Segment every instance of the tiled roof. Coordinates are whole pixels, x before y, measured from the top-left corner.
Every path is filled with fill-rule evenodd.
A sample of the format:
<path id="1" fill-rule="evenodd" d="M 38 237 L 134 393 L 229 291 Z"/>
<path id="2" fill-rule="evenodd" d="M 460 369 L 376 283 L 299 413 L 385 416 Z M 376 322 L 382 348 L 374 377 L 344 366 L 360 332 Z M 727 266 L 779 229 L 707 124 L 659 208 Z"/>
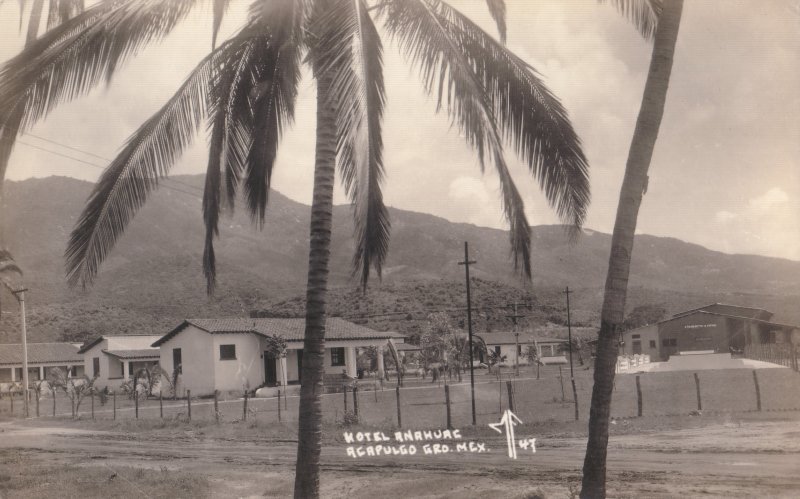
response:
<path id="1" fill-rule="evenodd" d="M 515 344 L 517 341 L 513 332 L 494 332 L 492 333 L 482 333 L 478 335 L 489 345 Z M 520 344 L 533 344 L 534 342 L 545 343 L 565 343 L 568 341 L 560 338 L 538 337 L 524 333 L 519 333 L 519 338 L 518 340 Z"/>
<path id="2" fill-rule="evenodd" d="M 123 360 L 138 359 L 156 359 L 160 357 L 160 352 L 158 348 L 151 348 L 147 349 L 117 350 L 102 350 L 105 353 Z"/>
<path id="3" fill-rule="evenodd" d="M 68 343 L 28 343 L 27 346 L 29 364 L 61 362 L 59 363 L 83 363 L 83 358 L 78 352 L 78 348 Z M 22 344 L 0 344 L 0 365 L 22 364 Z"/>
<path id="4" fill-rule="evenodd" d="M 189 324 L 212 334 L 252 333 L 264 336 L 275 336 L 280 335 L 288 341 L 304 341 L 305 319 L 299 318 L 233 318 L 229 319 L 188 319 L 172 331 L 154 343 L 155 348 L 180 332 Z M 339 318 L 327 318 L 325 340 L 386 339 L 404 339 L 402 334 L 390 332 L 379 332 L 350 322 Z"/>

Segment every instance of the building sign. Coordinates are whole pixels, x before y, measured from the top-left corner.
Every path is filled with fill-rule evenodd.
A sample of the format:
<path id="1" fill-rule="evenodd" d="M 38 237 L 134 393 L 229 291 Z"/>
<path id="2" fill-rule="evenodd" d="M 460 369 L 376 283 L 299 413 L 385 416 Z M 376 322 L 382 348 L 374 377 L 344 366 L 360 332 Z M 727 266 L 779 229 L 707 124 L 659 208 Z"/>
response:
<path id="1" fill-rule="evenodd" d="M 691 324 L 689 325 L 684 325 L 685 330 L 686 329 L 690 329 L 709 328 L 714 328 L 718 325 L 716 324 Z"/>

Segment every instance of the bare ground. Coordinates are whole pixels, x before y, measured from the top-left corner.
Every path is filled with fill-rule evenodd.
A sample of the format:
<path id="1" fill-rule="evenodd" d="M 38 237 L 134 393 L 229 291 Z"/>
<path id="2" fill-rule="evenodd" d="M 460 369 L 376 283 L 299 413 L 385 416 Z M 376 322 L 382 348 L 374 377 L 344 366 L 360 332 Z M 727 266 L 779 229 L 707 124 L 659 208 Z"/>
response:
<path id="1" fill-rule="evenodd" d="M 292 492 L 296 428 L 290 425 L 215 424 L 46 420 L 0 423 L 0 498 L 81 497 L 288 497 Z M 800 413 L 744 413 L 732 415 L 658 417 L 617 420 L 609 442 L 609 497 L 796 497 L 800 486 Z M 445 497 L 534 497 L 536 492 L 548 497 L 568 497 L 577 490 L 585 447 L 585 422 L 524 425 L 517 428 L 517 438 L 537 437 L 537 453 L 519 451 L 516 461 L 507 457 L 504 440 L 486 428 L 463 430 L 466 438 L 486 443 L 489 453 L 347 458 L 341 428 L 328 426 L 322 456 L 322 496 L 336 498 Z"/>

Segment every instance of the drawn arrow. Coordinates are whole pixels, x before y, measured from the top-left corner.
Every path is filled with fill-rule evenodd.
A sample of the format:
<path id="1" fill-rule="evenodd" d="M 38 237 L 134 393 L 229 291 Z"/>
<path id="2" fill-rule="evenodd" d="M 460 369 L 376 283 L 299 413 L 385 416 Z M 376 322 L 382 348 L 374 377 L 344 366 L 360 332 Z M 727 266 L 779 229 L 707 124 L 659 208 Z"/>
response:
<path id="1" fill-rule="evenodd" d="M 501 434 L 504 432 L 500 427 L 505 427 L 505 431 L 507 442 L 509 458 L 517 459 L 515 436 L 514 435 L 514 426 L 523 422 L 510 410 L 505 410 L 500 422 L 487 425 L 491 428 Z"/>

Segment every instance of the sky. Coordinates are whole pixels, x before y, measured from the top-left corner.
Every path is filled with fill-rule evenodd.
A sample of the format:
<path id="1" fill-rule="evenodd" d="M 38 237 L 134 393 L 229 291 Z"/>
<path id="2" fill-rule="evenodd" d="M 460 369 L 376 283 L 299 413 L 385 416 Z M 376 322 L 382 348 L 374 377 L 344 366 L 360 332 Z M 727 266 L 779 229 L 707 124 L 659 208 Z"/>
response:
<path id="1" fill-rule="evenodd" d="M 663 121 L 651 165 L 649 185 L 638 219 L 637 232 L 677 238 L 728 253 L 747 253 L 800 260 L 800 80 L 800 0 L 686 0 Z M 627 155 L 643 91 L 652 48 L 614 8 L 591 0 L 507 0 L 509 48 L 533 66 L 564 104 L 581 140 L 590 165 L 592 201 L 584 227 L 611 233 Z M 22 137 L 13 154 L 7 177 L 12 180 L 59 175 L 94 181 L 108 162 L 136 128 L 164 103 L 211 46 L 211 9 L 200 7 L 162 43 L 147 48 L 118 72 L 112 82 L 73 102 L 62 106 Z M 430 213 L 453 221 L 503 229 L 507 227 L 500 210 L 498 177 L 488 169 L 482 174 L 476 157 L 443 114 L 436 114 L 434 99 L 425 94 L 415 71 L 388 36 L 384 36 L 384 70 L 387 98 L 384 125 L 386 179 L 384 186 L 385 203 L 396 208 Z M 307 70 L 301 85 L 294 126 L 283 139 L 273 177 L 273 188 L 297 201 L 310 204 L 313 178 L 315 86 Z M 532 225 L 559 223 L 535 181 L 509 148 L 507 155 Z M 0 3 L 0 62 L 16 55 L 23 45 L 17 1 Z M 207 165 L 206 131 L 201 129 L 193 145 L 172 169 L 172 174 L 203 173 Z M 450 1 L 494 36 L 496 29 L 482 0 L 454 0 Z M 230 35 L 242 24 L 248 2 L 233 1 L 221 34 Z M 335 203 L 348 202 L 341 188 L 337 187 Z M 41 149 L 55 150 L 79 161 L 48 153 Z"/>

